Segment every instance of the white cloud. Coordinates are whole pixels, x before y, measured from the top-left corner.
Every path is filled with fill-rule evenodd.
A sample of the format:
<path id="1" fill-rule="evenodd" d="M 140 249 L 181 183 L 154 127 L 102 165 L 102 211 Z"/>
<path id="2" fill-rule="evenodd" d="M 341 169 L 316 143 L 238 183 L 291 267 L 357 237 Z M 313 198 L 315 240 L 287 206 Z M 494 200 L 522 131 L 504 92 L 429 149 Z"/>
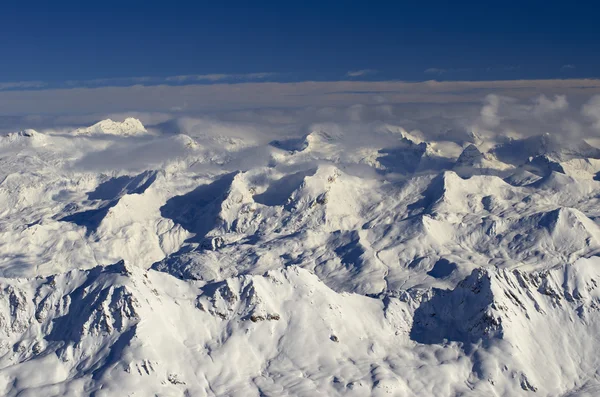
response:
<path id="1" fill-rule="evenodd" d="M 481 110 L 480 114 L 481 120 L 484 126 L 490 128 L 497 127 L 500 123 L 501 119 L 498 114 L 501 102 L 501 98 L 497 95 L 491 94 L 485 97 L 485 103 Z"/>
<path id="2" fill-rule="evenodd" d="M 347 113 L 348 117 L 351 121 L 358 122 L 362 120 L 362 116 L 364 111 L 364 106 L 359 104 L 356 104 L 351 106 L 347 109 Z"/>
<path id="3" fill-rule="evenodd" d="M 377 73 L 377 71 L 376 70 L 368 69 L 363 69 L 365 70 L 348 71 L 346 74 L 347 77 L 361 77 L 367 75 L 371 75 Z"/>
<path id="4" fill-rule="evenodd" d="M 593 128 L 598 131 L 600 131 L 600 95 L 596 95 L 589 100 L 582 108 L 582 114 L 586 117 L 591 120 L 593 124 Z"/>
<path id="5" fill-rule="evenodd" d="M 518 138 L 545 133 L 559 134 L 563 137 L 571 136 L 588 136 L 592 135 L 590 128 L 585 126 L 580 113 L 575 110 L 570 110 L 569 102 L 566 94 L 538 94 L 529 98 L 515 97 L 514 92 L 509 97 L 506 92 L 497 91 L 499 93 L 487 95 L 476 119 L 472 124 L 465 127 L 482 137 L 492 139 L 499 136 Z M 580 103 L 590 96 L 578 96 L 575 91 L 572 96 L 575 101 Z"/>
<path id="6" fill-rule="evenodd" d="M 575 69 L 576 67 L 575 65 L 571 64 L 566 64 L 561 67 L 562 70 Z"/>
<path id="7" fill-rule="evenodd" d="M 542 117 L 555 112 L 565 110 L 568 108 L 568 103 L 565 95 L 555 95 L 553 99 L 549 99 L 546 95 L 541 95 L 535 98 L 534 103 L 533 113 L 538 117 Z"/>

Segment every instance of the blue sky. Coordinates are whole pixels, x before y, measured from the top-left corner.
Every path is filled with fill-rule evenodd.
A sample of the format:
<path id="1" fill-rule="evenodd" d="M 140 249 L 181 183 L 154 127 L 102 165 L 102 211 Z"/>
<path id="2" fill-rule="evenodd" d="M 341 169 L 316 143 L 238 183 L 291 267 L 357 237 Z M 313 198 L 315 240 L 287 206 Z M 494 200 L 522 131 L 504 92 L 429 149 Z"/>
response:
<path id="1" fill-rule="evenodd" d="M 166 2 L 110 1 L 4 2 L 0 16 L 0 85 L 15 82 L 39 82 L 39 86 L 84 85 L 92 86 L 164 83 L 210 83 L 218 81 L 330 81 L 347 79 L 424 81 L 429 80 L 492 80 L 600 77 L 600 29 L 597 23 L 598 7 L 577 2 L 528 1 L 518 2 L 396 2 L 322 1 L 286 2 L 278 1 Z M 197 76 L 177 79 L 172 76 Z"/>

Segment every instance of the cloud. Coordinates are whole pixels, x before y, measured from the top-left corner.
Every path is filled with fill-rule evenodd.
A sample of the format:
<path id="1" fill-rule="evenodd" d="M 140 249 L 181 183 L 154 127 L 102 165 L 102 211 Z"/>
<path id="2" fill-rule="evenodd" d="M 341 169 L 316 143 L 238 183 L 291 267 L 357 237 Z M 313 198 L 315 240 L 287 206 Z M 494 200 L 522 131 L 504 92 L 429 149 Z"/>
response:
<path id="1" fill-rule="evenodd" d="M 546 95 L 541 95 L 534 99 L 534 104 L 533 113 L 538 117 L 542 117 L 554 112 L 559 111 L 566 110 L 568 107 L 568 103 L 565 95 L 555 95 L 553 99 L 549 99 Z"/>
<path id="2" fill-rule="evenodd" d="M 501 123 L 501 118 L 499 115 L 500 104 L 509 100 L 494 94 L 490 94 L 485 97 L 484 104 L 480 112 L 480 118 L 482 123 L 484 127 L 491 128 L 497 127 Z"/>
<path id="3" fill-rule="evenodd" d="M 165 82 L 173 82 L 182 83 L 192 81 L 218 81 L 227 79 L 229 75 L 225 74 L 209 74 L 205 75 L 186 75 L 172 76 L 165 78 Z"/>
<path id="4" fill-rule="evenodd" d="M 47 86 L 47 84 L 41 81 L 21 81 L 19 82 L 0 82 L 0 91 L 8 90 L 23 89 L 42 88 Z"/>
<path id="5" fill-rule="evenodd" d="M 150 112 L 170 112 L 174 107 L 189 112 L 208 112 L 264 108 L 290 108 L 306 106 L 324 107 L 339 106 L 410 103 L 456 103 L 479 102 L 487 93 L 526 99 L 541 95 L 567 95 L 571 96 L 600 94 L 600 80 L 570 79 L 565 80 L 531 80 L 422 82 L 370 81 L 295 82 L 291 83 L 264 82 L 220 83 L 214 84 L 96 87 L 79 87 L 68 89 L 14 90 L 0 92 L 0 115 L 37 114 L 64 114 L 67 108 L 71 114 L 129 112 L 133 111 Z"/>
<path id="6" fill-rule="evenodd" d="M 424 73 L 429 74 L 444 75 L 442 74 L 464 73 L 472 72 L 476 70 L 472 68 L 438 68 L 432 67 L 434 68 L 429 68 L 424 71 Z"/>
<path id="7" fill-rule="evenodd" d="M 311 121 L 359 120 L 363 122 L 371 122 L 399 120 L 409 128 L 419 128 L 420 120 L 427 118 L 432 130 L 470 129 L 478 119 L 477 127 L 486 130 L 516 128 L 521 125 L 517 121 L 537 115 L 537 124 L 544 123 L 545 129 L 556 129 L 561 117 L 571 114 L 571 106 L 577 109 L 593 95 L 600 95 L 600 80 L 580 79 L 558 80 L 449 81 L 404 82 L 398 81 L 366 81 L 294 82 L 286 83 L 255 81 L 241 82 L 219 81 L 213 84 L 151 85 L 30 89 L 0 91 L 0 131 L 8 132 L 26 128 L 42 129 L 53 128 L 57 130 L 89 124 L 114 115 L 132 115 L 144 118 L 144 123 L 161 124 L 182 116 L 209 117 L 235 121 L 274 125 L 279 129 L 297 129 Z M 514 98 L 514 104 L 502 99 L 489 99 L 483 104 L 488 107 L 481 111 L 481 101 L 488 95 L 495 95 L 499 98 Z"/>
<path id="8" fill-rule="evenodd" d="M 571 70 L 576 68 L 576 66 L 572 64 L 566 64 L 561 67 L 562 70 Z"/>
<path id="9" fill-rule="evenodd" d="M 501 66 L 489 67 L 485 68 L 485 71 L 489 72 L 498 71 L 515 71 L 520 70 L 520 66 L 516 65 L 505 65 Z"/>
<path id="10" fill-rule="evenodd" d="M 248 164 L 243 161 L 269 162 L 269 153 L 251 150 L 274 140 L 296 139 L 318 128 L 344 136 L 349 142 L 376 148 L 394 145 L 398 138 L 396 131 L 410 131 L 421 139 L 451 141 L 458 151 L 476 136 L 490 142 L 542 134 L 547 132 L 571 139 L 597 136 L 600 131 L 600 80 L 541 80 L 537 81 L 443 82 L 432 81 L 419 83 L 351 81 L 327 82 L 217 84 L 208 85 L 111 87 L 31 91 L 0 91 L 0 108 L 2 112 L 26 109 L 20 116 L 0 116 L 0 130 L 9 131 L 32 128 L 45 132 L 54 131 L 63 133 L 82 125 L 90 125 L 103 118 L 121 120 L 127 117 L 139 117 L 155 136 L 126 139 L 109 137 L 110 149 L 104 145 L 99 152 L 89 153 L 75 164 L 75 168 L 96 170 L 161 168 L 165 162 L 176 160 L 188 150 L 186 141 L 177 138 L 176 133 L 185 133 L 197 141 L 198 158 L 244 169 Z M 169 112 L 176 102 L 188 104 L 186 112 Z M 381 131 L 375 142 L 371 131 Z M 224 153 L 219 151 L 224 145 L 232 149 Z M 246 151 L 243 155 L 231 154 Z"/>
<path id="11" fill-rule="evenodd" d="M 132 139 L 123 139 L 119 137 L 108 137 L 108 147 L 102 150 L 88 153 L 76 161 L 73 165 L 74 169 L 83 170 L 106 171 L 115 170 L 141 171 L 146 169 L 159 168 L 164 167 L 164 163 L 171 161 L 176 158 L 185 155 L 186 151 L 185 141 L 175 136 L 165 136 L 161 137 L 155 137 Z"/>
<path id="12" fill-rule="evenodd" d="M 251 73 L 247 74 L 213 74 L 191 75 L 182 75 L 162 77 L 152 77 L 148 76 L 115 78 L 110 78 L 83 80 L 70 80 L 53 88 L 61 88 L 62 86 L 71 88 L 76 87 L 94 87 L 117 86 L 149 85 L 174 84 L 196 84 L 206 82 L 214 83 L 215 82 L 239 82 L 263 80 L 276 75 L 275 73 Z M 43 83 L 42 88 L 51 84 Z"/>
<path id="13" fill-rule="evenodd" d="M 572 105 L 565 95 L 536 95 L 525 98 L 518 98 L 495 94 L 489 94 L 477 103 L 401 103 L 381 105 L 375 102 L 370 105 L 356 104 L 336 107 L 324 106 L 299 108 L 276 109 L 261 107 L 241 112 L 217 113 L 201 117 L 182 117 L 174 115 L 172 132 L 181 132 L 193 137 L 198 143 L 198 147 L 209 151 L 199 157 L 224 160 L 227 168 L 238 169 L 269 163 L 269 154 L 256 149 L 274 140 L 296 139 L 312 131 L 320 130 L 326 133 L 351 151 L 358 147 L 388 147 L 397 144 L 399 131 L 407 131 L 423 140 L 442 140 L 457 150 L 457 156 L 465 143 L 482 138 L 488 143 L 501 142 L 508 138 L 520 138 L 547 133 L 551 133 L 565 139 L 592 137 L 598 134 L 592 128 L 600 128 L 600 95 L 584 101 L 582 107 Z M 180 155 L 182 148 L 179 143 L 161 139 L 156 145 L 143 142 L 131 141 L 137 146 L 114 146 L 119 149 L 114 156 L 112 149 L 86 157 L 78 165 L 85 168 L 122 167 L 141 169 L 150 165 L 162 163 Z M 229 147 L 227 153 L 218 152 L 224 146 Z M 165 144 L 165 155 L 158 153 Z M 125 153 L 129 151 L 133 153 L 130 159 Z M 357 156 L 368 155 L 361 151 Z"/>
<path id="14" fill-rule="evenodd" d="M 69 80 L 63 83 L 66 87 L 88 87 L 111 86 L 124 86 L 149 83 L 160 81 L 157 79 L 152 77 L 146 76 L 142 76 L 140 77 L 109 78 L 96 79 L 82 80 Z"/>
<path id="15" fill-rule="evenodd" d="M 438 68 L 429 68 L 425 70 L 424 73 L 429 74 L 435 74 L 440 75 L 446 73 L 447 71 L 446 69 Z"/>
<path id="16" fill-rule="evenodd" d="M 215 74 L 193 75 L 183 75 L 166 77 L 164 80 L 166 82 L 170 82 L 185 83 L 207 81 L 213 82 L 230 80 L 233 81 L 243 81 L 262 80 L 277 75 L 274 73 L 250 73 L 248 74 Z"/>
<path id="17" fill-rule="evenodd" d="M 600 132 L 600 95 L 596 95 L 589 100 L 582 108 L 582 114 L 593 122 L 593 127 L 596 131 Z"/>
<path id="18" fill-rule="evenodd" d="M 425 70 L 424 71 L 425 74 L 433 74 L 438 75 L 459 73 L 482 72 L 498 72 L 515 71 L 520 69 L 520 66 L 510 65 L 504 66 L 492 66 L 484 68 L 444 68 L 432 67 Z"/>
<path id="19" fill-rule="evenodd" d="M 593 128 L 600 130 L 600 95 L 596 103 L 595 99 L 590 100 L 588 95 L 570 97 L 576 105 L 572 106 L 566 95 L 562 94 L 547 95 L 543 94 L 533 96 L 529 98 L 518 98 L 502 95 L 490 94 L 485 97 L 477 118 L 470 124 L 464 124 L 465 129 L 472 131 L 479 136 L 490 141 L 507 138 L 519 138 L 546 133 L 556 134 L 562 139 L 590 137 L 597 135 Z M 465 113 L 464 109 L 459 111 Z M 592 121 L 591 125 L 588 120 Z"/>
<path id="20" fill-rule="evenodd" d="M 368 75 L 376 74 L 377 72 L 376 70 L 368 69 L 363 69 L 365 70 L 348 71 L 346 74 L 347 77 L 360 77 Z"/>

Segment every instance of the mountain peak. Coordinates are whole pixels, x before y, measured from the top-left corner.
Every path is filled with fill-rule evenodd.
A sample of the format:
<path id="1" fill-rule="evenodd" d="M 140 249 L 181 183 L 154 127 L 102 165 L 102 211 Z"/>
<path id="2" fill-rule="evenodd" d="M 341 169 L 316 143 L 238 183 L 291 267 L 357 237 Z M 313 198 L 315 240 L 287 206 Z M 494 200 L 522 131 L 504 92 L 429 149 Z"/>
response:
<path id="1" fill-rule="evenodd" d="M 108 119 L 103 120 L 89 127 L 83 127 L 75 130 L 72 134 L 79 135 L 84 135 L 105 134 L 109 135 L 132 136 L 139 135 L 147 133 L 147 131 L 139 119 L 130 117 L 121 122 L 115 121 Z"/>

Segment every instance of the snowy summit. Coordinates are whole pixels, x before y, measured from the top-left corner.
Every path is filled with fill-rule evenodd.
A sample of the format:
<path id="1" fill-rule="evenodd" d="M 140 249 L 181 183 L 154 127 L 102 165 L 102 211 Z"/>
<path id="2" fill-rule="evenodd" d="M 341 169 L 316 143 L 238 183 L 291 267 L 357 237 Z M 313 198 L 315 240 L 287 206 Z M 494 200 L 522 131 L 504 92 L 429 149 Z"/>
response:
<path id="1" fill-rule="evenodd" d="M 72 133 L 75 135 L 86 135 L 103 134 L 125 136 L 134 136 L 148 133 L 141 121 L 135 118 L 129 117 L 122 122 L 114 121 L 110 119 L 103 120 L 89 127 L 85 127 L 77 129 Z"/>

